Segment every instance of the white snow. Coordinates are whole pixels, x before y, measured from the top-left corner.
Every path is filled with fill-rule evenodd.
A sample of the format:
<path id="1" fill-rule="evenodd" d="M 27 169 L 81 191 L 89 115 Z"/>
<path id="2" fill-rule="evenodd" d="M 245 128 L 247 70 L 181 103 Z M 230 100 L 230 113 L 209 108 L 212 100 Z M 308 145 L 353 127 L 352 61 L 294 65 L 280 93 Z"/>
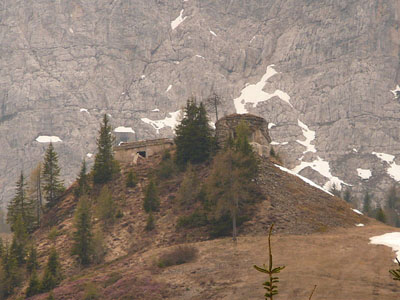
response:
<path id="1" fill-rule="evenodd" d="M 165 92 L 167 93 L 170 89 L 171 91 L 172 85 L 169 85 L 166 90 Z"/>
<path id="2" fill-rule="evenodd" d="M 377 156 L 380 159 L 385 162 L 389 164 L 389 168 L 386 170 L 389 176 L 393 178 L 394 180 L 399 181 L 400 181 L 400 165 L 397 165 L 394 160 L 395 160 L 395 156 L 390 154 L 382 153 L 372 152 L 372 154 Z"/>
<path id="3" fill-rule="evenodd" d="M 354 212 L 360 215 L 363 215 L 363 213 L 356 209 L 352 209 Z"/>
<path id="4" fill-rule="evenodd" d="M 333 194 L 324 188 L 318 185 L 309 179 L 296 173 L 288 169 L 283 167 L 276 164 L 274 165 L 283 171 L 298 177 L 304 181 L 305 182 L 312 186 L 317 188 L 327 193 L 332 196 L 334 196 Z"/>
<path id="5" fill-rule="evenodd" d="M 253 36 L 251 40 L 250 41 L 251 44 L 252 42 L 255 38 L 257 36 Z"/>
<path id="6" fill-rule="evenodd" d="M 161 111 L 157 108 L 156 108 L 151 111 L 153 112 L 157 112 Z"/>
<path id="7" fill-rule="evenodd" d="M 187 17 L 188 16 L 182 17 L 183 15 L 184 10 L 183 8 L 180 12 L 180 14 L 176 19 L 171 22 L 171 26 L 172 30 L 173 30 L 179 26 Z"/>
<path id="8" fill-rule="evenodd" d="M 179 111 L 169 113 L 170 117 L 168 117 L 168 116 L 161 120 L 151 120 L 147 118 L 141 118 L 142 121 L 150 125 L 155 129 L 156 129 L 157 134 L 159 134 L 159 130 L 165 127 L 169 127 L 173 129 L 174 130 L 176 126 L 177 125 L 178 125 L 180 120 L 181 110 L 177 110 Z"/>
<path id="9" fill-rule="evenodd" d="M 135 133 L 135 131 L 130 127 L 128 127 L 120 126 L 116 128 L 115 127 L 114 132 L 121 133 Z"/>
<path id="10" fill-rule="evenodd" d="M 72 33 L 73 35 L 74 32 L 72 28 L 69 28 L 70 33 Z"/>
<path id="11" fill-rule="evenodd" d="M 89 158 L 90 158 L 94 155 L 92 153 L 88 153 L 85 155 Z"/>
<path id="12" fill-rule="evenodd" d="M 354 153 L 355 151 L 357 154 L 358 150 L 354 148 L 352 149 Z"/>
<path id="13" fill-rule="evenodd" d="M 89 113 L 88 109 L 82 108 L 81 107 L 80 112 L 85 112 L 89 114 Z"/>
<path id="14" fill-rule="evenodd" d="M 251 84 L 247 85 L 241 90 L 241 94 L 238 98 L 234 99 L 234 103 L 236 110 L 237 114 L 242 114 L 249 113 L 245 107 L 247 103 L 252 103 L 255 108 L 258 103 L 266 101 L 276 96 L 289 105 L 293 107 L 290 102 L 290 96 L 286 93 L 280 90 L 275 90 L 272 94 L 262 91 L 269 79 L 273 76 L 278 73 L 273 67 L 275 65 L 268 65 L 266 72 L 263 76 L 260 81 L 255 84 Z"/>
<path id="15" fill-rule="evenodd" d="M 359 177 L 365 180 L 369 179 L 372 175 L 371 171 L 369 169 L 365 169 L 357 168 L 357 172 Z"/>
<path id="16" fill-rule="evenodd" d="M 286 145 L 289 143 L 287 142 L 279 142 L 273 141 L 269 144 L 274 145 Z"/>
<path id="17" fill-rule="evenodd" d="M 209 31 L 210 33 L 216 37 L 217 35 L 214 31 L 210 30 Z"/>
<path id="18" fill-rule="evenodd" d="M 308 152 L 316 153 L 316 149 L 314 145 L 311 145 L 311 143 L 315 138 L 315 131 L 310 130 L 307 125 L 306 125 L 299 120 L 298 121 L 298 126 L 301 127 L 303 134 L 306 139 L 305 141 L 296 140 L 296 142 L 306 147 L 306 150 L 302 152 L 304 154 Z"/>
<path id="19" fill-rule="evenodd" d="M 360 227 L 364 227 L 365 225 L 361 223 L 357 224 L 355 224 L 355 226 Z"/>
<path id="20" fill-rule="evenodd" d="M 371 237 L 370 240 L 370 244 L 381 245 L 387 246 L 392 248 L 396 253 L 397 259 L 399 259 L 400 261 L 400 232 L 394 232 L 390 233 L 387 233 L 379 236 Z"/>
<path id="21" fill-rule="evenodd" d="M 146 76 L 143 74 L 142 76 L 141 74 L 141 79 L 145 79 Z"/>
<path id="22" fill-rule="evenodd" d="M 196 57 L 204 59 L 204 57 L 200 55 L 195 55 Z"/>
<path id="23" fill-rule="evenodd" d="M 269 123 L 268 125 L 268 129 L 270 129 L 276 126 L 277 125 L 273 123 Z"/>
<path id="24" fill-rule="evenodd" d="M 177 65 L 181 63 L 178 61 L 174 61 L 174 65 L 175 64 Z"/>
<path id="25" fill-rule="evenodd" d="M 54 143 L 58 142 L 62 142 L 62 141 L 59 137 L 55 136 L 38 136 L 36 139 L 37 142 L 42 143 L 50 143 L 50 142 Z"/>
<path id="26" fill-rule="evenodd" d="M 400 87 L 398 84 L 395 89 L 396 90 L 391 90 L 391 92 L 395 95 L 393 96 L 397 97 L 397 92 L 400 92 Z"/>
<path id="27" fill-rule="evenodd" d="M 332 175 L 330 171 L 330 169 L 329 162 L 325 161 L 318 156 L 317 155 L 317 159 L 311 162 L 306 162 L 302 161 L 299 165 L 295 167 L 292 171 L 297 174 L 307 167 L 309 167 L 321 174 L 323 176 L 329 179 L 328 180 L 323 187 L 328 190 L 334 185 L 338 188 L 337 189 L 341 190 L 342 186 L 342 184 L 347 185 L 349 185 L 337 177 Z"/>

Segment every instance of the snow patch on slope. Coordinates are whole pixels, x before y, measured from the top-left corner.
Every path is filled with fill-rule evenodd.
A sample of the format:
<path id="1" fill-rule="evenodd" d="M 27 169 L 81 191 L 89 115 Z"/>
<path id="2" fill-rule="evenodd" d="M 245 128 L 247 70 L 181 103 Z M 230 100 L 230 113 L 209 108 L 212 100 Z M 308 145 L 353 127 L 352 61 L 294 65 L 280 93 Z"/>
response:
<path id="1" fill-rule="evenodd" d="M 135 133 L 135 131 L 130 127 L 128 127 L 120 126 L 116 128 L 115 127 L 114 132 L 121 133 Z"/>
<path id="2" fill-rule="evenodd" d="M 179 111 L 169 113 L 170 116 L 160 120 L 151 120 L 147 118 L 141 118 L 141 120 L 145 123 L 150 125 L 156 130 L 157 134 L 159 134 L 159 130 L 163 128 L 168 127 L 172 128 L 174 130 L 176 126 L 177 125 L 178 125 L 180 120 L 181 110 L 177 110 Z"/>
<path id="3" fill-rule="evenodd" d="M 302 161 L 300 165 L 296 166 L 292 171 L 297 174 L 301 172 L 305 168 L 309 167 L 328 179 L 329 180 L 325 183 L 324 188 L 328 190 L 335 185 L 338 190 L 341 190 L 343 184 L 344 185 L 349 185 L 337 177 L 332 175 L 331 171 L 330 170 L 329 162 L 325 161 L 317 155 L 317 159 L 311 162 L 306 162 Z"/>
<path id="4" fill-rule="evenodd" d="M 365 169 L 357 168 L 357 172 L 359 177 L 365 180 L 368 180 L 372 175 L 371 171 L 369 169 Z"/>
<path id="5" fill-rule="evenodd" d="M 395 89 L 396 90 L 391 90 L 392 94 L 393 93 L 396 98 L 398 97 L 398 93 L 400 93 L 400 87 L 398 84 Z"/>
<path id="6" fill-rule="evenodd" d="M 400 181 L 400 165 L 397 165 L 394 160 L 395 158 L 395 156 L 390 154 L 373 152 L 371 153 L 376 156 L 383 161 L 389 164 L 389 168 L 386 171 L 390 177 L 397 181 Z"/>
<path id="7" fill-rule="evenodd" d="M 279 165 L 276 164 L 274 165 L 283 171 L 295 176 L 301 179 L 305 182 L 312 186 L 317 188 L 332 196 L 334 196 L 333 194 L 324 188 L 318 185 L 309 179 L 304 177 L 304 176 L 299 175 L 292 171 Z"/>
<path id="8" fill-rule="evenodd" d="M 400 232 L 393 232 L 391 233 L 387 233 L 379 236 L 375 236 L 370 238 L 370 244 L 381 245 L 391 247 L 396 254 L 398 260 L 399 259 L 400 261 Z"/>
<path id="9" fill-rule="evenodd" d="M 169 85 L 166 90 L 165 93 L 166 93 L 171 90 L 172 86 L 173 85 Z"/>
<path id="10" fill-rule="evenodd" d="M 83 108 L 82 109 L 81 107 L 80 112 L 85 112 L 89 114 L 90 114 L 88 110 L 89 109 Z"/>
<path id="11" fill-rule="evenodd" d="M 352 209 L 354 212 L 360 215 L 363 215 L 363 213 L 356 209 Z"/>
<path id="12" fill-rule="evenodd" d="M 298 121 L 298 125 L 302 130 L 303 134 L 306 139 L 305 141 L 296 140 L 296 142 L 306 147 L 306 150 L 302 152 L 304 154 L 308 152 L 316 153 L 316 150 L 315 145 L 311 145 L 311 142 L 315 139 L 316 133 L 315 135 L 315 131 L 310 130 L 307 125 L 306 125 L 299 120 Z"/>
<path id="13" fill-rule="evenodd" d="M 183 8 L 180 12 L 180 14 L 176 19 L 171 22 L 171 26 L 172 30 L 176 29 L 187 17 L 188 16 L 183 17 L 183 14 L 184 10 Z"/>
<path id="14" fill-rule="evenodd" d="M 62 141 L 59 137 L 55 136 L 38 136 L 36 139 L 37 142 L 42 143 L 50 143 L 50 142 L 54 143 L 58 142 L 62 142 Z"/>
<path id="15" fill-rule="evenodd" d="M 263 89 L 269 79 L 273 76 L 278 73 L 273 67 L 275 65 L 268 65 L 266 72 L 263 76 L 260 81 L 255 84 L 248 84 L 241 90 L 241 94 L 238 98 L 234 99 L 234 103 L 237 114 L 242 114 L 249 113 L 245 107 L 247 103 L 252 103 L 255 108 L 258 103 L 266 101 L 276 96 L 289 105 L 293 107 L 289 100 L 290 100 L 290 96 L 286 93 L 280 90 L 275 90 L 275 92 L 271 94 L 263 91 Z"/>
<path id="16" fill-rule="evenodd" d="M 210 30 L 209 31 L 210 33 L 216 37 L 217 37 L 217 35 L 214 31 Z"/>

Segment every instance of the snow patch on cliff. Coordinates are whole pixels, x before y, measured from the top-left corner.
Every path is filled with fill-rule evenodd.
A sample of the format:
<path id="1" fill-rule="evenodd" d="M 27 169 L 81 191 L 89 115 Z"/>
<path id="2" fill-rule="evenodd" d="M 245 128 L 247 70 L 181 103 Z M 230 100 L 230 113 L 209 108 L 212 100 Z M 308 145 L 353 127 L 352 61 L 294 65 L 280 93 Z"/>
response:
<path id="1" fill-rule="evenodd" d="M 316 133 L 315 135 L 315 131 L 310 130 L 307 125 L 306 125 L 299 120 L 298 121 L 298 125 L 302 130 L 303 134 L 306 139 L 305 141 L 297 140 L 295 141 L 307 148 L 306 149 L 303 153 L 304 154 L 308 152 L 316 153 L 316 150 L 315 145 L 311 145 L 311 142 L 315 139 Z"/>
<path id="2" fill-rule="evenodd" d="M 209 31 L 210 33 L 216 37 L 217 37 L 217 35 L 214 31 L 210 30 Z"/>
<path id="3" fill-rule="evenodd" d="M 234 99 L 234 103 L 237 114 L 242 114 L 249 113 L 245 107 L 247 103 L 252 103 L 255 108 L 258 103 L 267 101 L 272 98 L 276 96 L 289 105 L 293 107 L 289 100 L 290 100 L 290 96 L 286 93 L 280 90 L 275 90 L 272 94 L 262 91 L 269 79 L 273 76 L 279 73 L 272 67 L 275 65 L 268 65 L 266 72 L 263 76 L 260 81 L 255 84 L 248 84 L 241 90 L 241 94 L 238 98 Z"/>
<path id="4" fill-rule="evenodd" d="M 373 152 L 371 153 L 376 156 L 383 161 L 389 164 L 389 168 L 386 171 L 390 177 L 397 181 L 400 181 L 400 165 L 397 165 L 394 160 L 395 160 L 395 156 L 390 154 Z"/>
<path id="5" fill-rule="evenodd" d="M 82 108 L 81 107 L 80 112 L 85 112 L 89 114 L 90 114 L 88 110 L 89 109 Z"/>
<path id="6" fill-rule="evenodd" d="M 398 97 L 400 93 L 400 87 L 398 84 L 395 89 L 396 90 L 392 90 L 390 91 L 394 94 L 395 98 L 399 98 Z"/>
<path id="7" fill-rule="evenodd" d="M 299 165 L 295 167 L 292 171 L 297 174 L 301 172 L 305 168 L 309 167 L 328 179 L 328 181 L 324 184 L 324 188 L 328 190 L 332 187 L 334 186 L 339 190 L 341 190 L 342 186 L 343 185 L 349 185 L 337 177 L 332 175 L 331 171 L 330 170 L 329 162 L 325 161 L 317 155 L 317 159 L 311 162 L 306 162 L 302 161 Z"/>
<path id="8" fill-rule="evenodd" d="M 301 179 L 305 182 L 312 186 L 317 188 L 325 192 L 326 193 L 331 194 L 329 195 L 334 196 L 333 194 L 324 188 L 318 185 L 314 182 L 309 179 L 294 172 L 288 169 L 283 167 L 276 164 L 274 165 L 283 171 L 295 176 Z"/>
<path id="9" fill-rule="evenodd" d="M 153 120 L 146 118 L 141 118 L 141 120 L 145 123 L 150 125 L 156 130 L 157 134 L 159 134 L 159 130 L 163 128 L 168 127 L 172 128 L 174 130 L 176 126 L 180 123 L 181 110 L 177 110 L 179 111 L 169 113 L 170 116 L 160 120 Z"/>
<path id="10" fill-rule="evenodd" d="M 173 85 L 169 85 L 166 90 L 165 92 L 167 93 L 167 92 L 171 90 L 172 86 Z"/>
<path id="11" fill-rule="evenodd" d="M 368 180 L 372 175 L 371 171 L 368 169 L 357 168 L 357 172 L 359 177 L 365 180 Z"/>
<path id="12" fill-rule="evenodd" d="M 183 14 L 184 10 L 183 8 L 180 12 L 180 14 L 176 19 L 171 22 L 171 26 L 172 30 L 176 29 L 187 17 L 188 16 L 183 17 Z"/>
<path id="13" fill-rule="evenodd" d="M 59 137 L 55 136 L 38 136 L 36 139 L 37 142 L 42 143 L 48 143 L 52 142 L 53 143 L 62 142 L 62 141 Z"/>
<path id="14" fill-rule="evenodd" d="M 120 126 L 116 128 L 115 127 L 114 132 L 121 133 L 135 133 L 135 131 L 130 127 Z"/>

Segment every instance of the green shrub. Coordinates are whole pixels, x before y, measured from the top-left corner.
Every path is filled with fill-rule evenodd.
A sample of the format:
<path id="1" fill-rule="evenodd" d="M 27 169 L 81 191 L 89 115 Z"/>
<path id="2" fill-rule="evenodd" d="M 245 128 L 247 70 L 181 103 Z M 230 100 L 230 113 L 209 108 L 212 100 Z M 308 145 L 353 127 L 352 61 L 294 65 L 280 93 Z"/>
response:
<path id="1" fill-rule="evenodd" d="M 107 225 L 111 224 L 114 222 L 116 213 L 116 207 L 115 202 L 112 197 L 112 195 L 107 186 L 104 186 L 101 190 L 100 194 L 97 200 L 98 204 L 97 209 L 97 214 L 100 219 Z"/>
<path id="2" fill-rule="evenodd" d="M 170 159 L 163 160 L 159 165 L 156 171 L 156 177 L 160 180 L 168 179 L 174 176 L 178 171 L 178 169 L 173 159 L 169 158 Z"/>
<path id="3" fill-rule="evenodd" d="M 204 226 L 208 224 L 207 218 L 205 214 L 200 212 L 197 209 L 195 212 L 187 216 L 181 216 L 178 218 L 177 225 L 176 224 L 177 229 L 182 228 L 194 228 Z"/>
<path id="4" fill-rule="evenodd" d="M 112 285 L 118 281 L 123 277 L 120 272 L 114 272 L 110 274 L 109 275 L 108 279 L 104 282 L 104 288 L 108 288 L 107 287 Z"/>
<path id="5" fill-rule="evenodd" d="M 158 211 L 160 203 L 159 204 L 159 200 L 158 191 L 155 182 L 151 179 L 145 189 L 145 194 L 143 206 L 145 211 L 148 213 L 152 211 Z"/>
<path id="6" fill-rule="evenodd" d="M 193 260 L 197 257 L 198 251 L 195 247 L 191 246 L 183 245 L 185 246 L 179 246 L 167 252 L 160 256 L 157 263 L 158 267 L 162 268 L 170 266 L 182 264 L 193 261 Z"/>
<path id="7" fill-rule="evenodd" d="M 122 218 L 124 215 L 122 211 L 120 210 L 118 210 L 115 216 L 117 218 Z"/>
<path id="8" fill-rule="evenodd" d="M 136 174 L 135 174 L 131 169 L 128 173 L 126 181 L 126 187 L 131 188 L 135 187 L 137 184 L 137 180 L 138 182 Z"/>

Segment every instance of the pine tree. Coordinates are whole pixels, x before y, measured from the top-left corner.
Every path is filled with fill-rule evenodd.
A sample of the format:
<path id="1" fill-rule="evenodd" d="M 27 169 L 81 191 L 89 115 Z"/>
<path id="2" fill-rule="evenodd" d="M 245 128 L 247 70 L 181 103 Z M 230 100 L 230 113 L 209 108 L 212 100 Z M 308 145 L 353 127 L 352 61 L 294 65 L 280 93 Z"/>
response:
<path id="1" fill-rule="evenodd" d="M 3 240 L 0 236 L 0 260 L 3 256 L 5 251 L 3 241 Z"/>
<path id="2" fill-rule="evenodd" d="M 87 173 L 87 169 L 86 162 L 87 161 L 83 160 L 80 172 L 77 179 L 78 185 L 75 190 L 75 196 L 78 197 L 79 197 L 88 193 L 90 187 L 89 186 L 89 179 Z"/>
<path id="3" fill-rule="evenodd" d="M 45 157 L 43 165 L 42 177 L 43 185 L 44 183 L 43 189 L 45 193 L 45 198 L 47 202 L 47 207 L 53 207 L 57 202 L 62 193 L 64 192 L 65 188 L 61 179 L 60 178 L 60 168 L 58 165 L 58 156 L 54 149 L 53 145 L 54 144 L 50 143 L 46 151 Z"/>
<path id="4" fill-rule="evenodd" d="M 258 192 L 254 182 L 257 172 L 257 161 L 247 138 L 249 130 L 246 124 L 242 123 L 238 127 L 236 131 L 236 138 L 232 142 L 227 144 L 227 147 L 218 153 L 214 160 L 210 176 L 207 181 L 207 194 L 209 210 L 208 215 L 212 222 L 216 224 L 216 230 L 215 235 L 223 235 L 226 228 L 227 221 L 231 220 L 233 241 L 236 241 L 237 233 L 237 224 L 240 213 L 249 202 L 253 201 Z"/>
<path id="5" fill-rule="evenodd" d="M 21 277 L 18 265 L 17 259 L 11 248 L 6 245 L 4 254 L 2 260 L 3 278 L 0 278 L 3 284 L 3 292 L 5 296 L 12 294 L 14 288 L 18 286 L 21 281 Z"/>
<path id="6" fill-rule="evenodd" d="M 150 231 L 154 230 L 155 226 L 154 216 L 153 215 L 151 211 L 148 216 L 145 228 L 146 231 Z"/>
<path id="7" fill-rule="evenodd" d="M 131 169 L 128 173 L 126 181 L 126 187 L 131 188 L 135 187 L 137 183 L 137 179 L 136 176 L 132 170 Z"/>
<path id="8" fill-rule="evenodd" d="M 32 171 L 29 178 L 28 189 L 28 196 L 29 200 L 32 204 L 32 207 L 35 213 L 35 224 L 36 226 L 40 226 L 41 217 L 43 212 L 43 208 L 42 187 L 41 177 L 42 169 L 42 165 L 43 164 L 39 163 L 38 164 Z"/>
<path id="9" fill-rule="evenodd" d="M 99 134 L 97 141 L 97 153 L 95 157 L 95 161 L 93 171 L 93 176 L 94 183 L 99 184 L 103 184 L 109 181 L 113 178 L 113 175 L 119 172 L 118 165 L 114 158 L 112 146 L 116 138 L 112 134 L 112 129 L 108 119 L 107 114 L 104 114 L 103 121 L 100 127 Z"/>
<path id="10" fill-rule="evenodd" d="M 10 250 L 12 255 L 16 258 L 17 263 L 19 266 L 25 263 L 26 253 L 26 246 L 28 242 L 28 236 L 25 224 L 24 223 L 21 215 L 18 215 L 16 221 L 14 225 L 14 230 L 13 237 Z"/>
<path id="11" fill-rule="evenodd" d="M 188 99 L 185 114 L 181 122 L 176 128 L 176 135 L 175 139 L 176 149 L 176 158 L 177 164 L 183 167 L 189 162 L 195 164 L 204 162 L 210 158 L 214 143 L 213 142 L 212 132 L 204 105 L 201 102 L 198 107 L 194 99 Z"/>
<path id="12" fill-rule="evenodd" d="M 26 187 L 25 178 L 22 172 L 21 172 L 20 176 L 16 184 L 16 193 L 14 197 L 10 202 L 8 206 L 7 222 L 9 223 L 12 231 L 15 231 L 15 224 L 17 220 L 18 216 L 20 216 L 24 225 L 29 232 L 33 231 L 34 225 L 34 213 L 32 205 L 28 200 L 26 193 Z"/>
<path id="13" fill-rule="evenodd" d="M 151 212 L 158 211 L 160 203 L 159 202 L 158 192 L 155 184 L 153 179 L 151 179 L 145 189 L 145 194 L 143 206 L 145 211 L 148 213 Z"/>
<path id="14" fill-rule="evenodd" d="M 78 205 L 75 215 L 75 221 L 74 226 L 76 231 L 73 234 L 73 240 L 74 242 L 72 250 L 72 254 L 78 256 L 80 264 L 85 266 L 91 263 L 93 252 L 93 239 L 91 219 L 90 208 L 86 197 L 82 197 Z"/>
<path id="15" fill-rule="evenodd" d="M 397 205 L 400 201 L 400 199 L 397 193 L 397 190 L 395 185 L 393 185 L 390 189 L 387 196 L 387 205 L 389 209 L 395 209 Z"/>
<path id="16" fill-rule="evenodd" d="M 189 163 L 186 169 L 183 180 L 179 188 L 176 198 L 177 202 L 182 206 L 187 207 L 191 207 L 197 199 L 198 194 L 200 190 L 200 183 L 196 173 L 193 166 Z"/>
<path id="17" fill-rule="evenodd" d="M 29 297 L 33 296 L 39 293 L 40 293 L 41 287 L 40 281 L 37 275 L 36 269 L 35 271 L 34 269 L 30 277 L 29 284 L 26 291 L 26 296 Z"/>
<path id="18" fill-rule="evenodd" d="M 49 256 L 44 275 L 41 282 L 41 292 L 46 292 L 51 290 L 54 288 L 59 284 L 61 280 L 61 276 L 60 265 L 58 259 L 58 255 L 56 249 L 52 246 Z"/>
<path id="19" fill-rule="evenodd" d="M 28 255 L 26 263 L 27 270 L 29 274 L 31 274 L 37 270 L 39 266 L 38 264 L 37 257 L 37 253 L 36 249 L 34 245 L 31 245 Z"/>
<path id="20" fill-rule="evenodd" d="M 386 223 L 386 216 L 382 208 L 380 207 L 378 207 L 376 213 L 375 217 L 376 219 L 377 220 L 383 223 Z"/>
<path id="21" fill-rule="evenodd" d="M 367 192 L 369 191 L 367 191 L 364 196 L 363 203 L 363 212 L 368 215 L 370 213 L 371 197 L 369 193 Z"/>
<path id="22" fill-rule="evenodd" d="M 214 90 L 206 100 L 206 104 L 211 110 L 211 111 L 215 113 L 215 120 L 218 121 L 218 108 L 222 103 L 222 99 Z"/>

